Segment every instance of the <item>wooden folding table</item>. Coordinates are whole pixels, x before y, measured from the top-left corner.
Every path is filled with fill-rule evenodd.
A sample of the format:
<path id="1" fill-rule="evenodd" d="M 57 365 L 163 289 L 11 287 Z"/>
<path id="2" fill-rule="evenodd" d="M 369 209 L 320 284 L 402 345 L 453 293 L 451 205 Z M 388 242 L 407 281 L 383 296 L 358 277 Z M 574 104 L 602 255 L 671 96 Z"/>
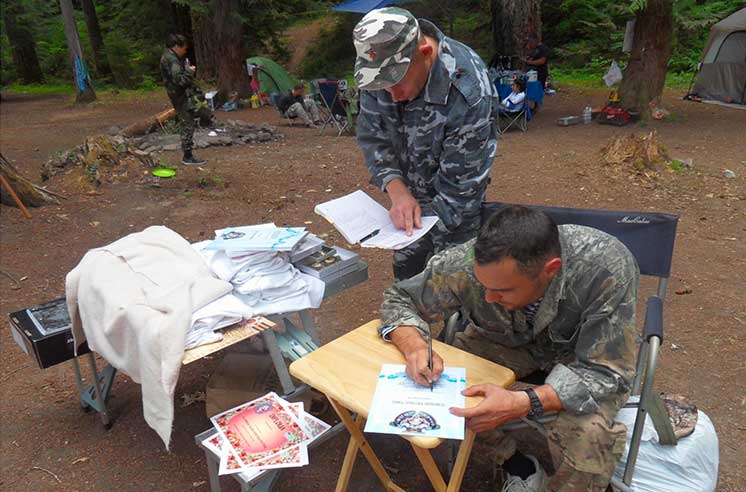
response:
<path id="1" fill-rule="evenodd" d="M 358 452 L 362 452 L 387 491 L 404 492 L 391 479 L 378 458 L 364 437 L 362 430 L 369 412 L 382 364 L 404 364 L 404 358 L 395 346 L 382 340 L 377 333 L 380 322 L 376 320 L 368 323 L 321 347 L 290 365 L 290 373 L 298 379 L 324 393 L 351 435 L 335 492 L 347 491 L 353 465 Z M 459 491 L 474 440 L 474 433 L 466 428 L 465 439 L 461 442 L 455 464 L 448 483 L 443 478 L 429 450 L 438 446 L 443 439 L 427 437 L 414 437 L 406 436 L 436 492 L 454 492 Z M 515 377 L 511 370 L 453 347 L 434 341 L 433 348 L 443 359 L 447 366 L 466 368 L 467 385 L 491 383 L 506 387 L 514 383 Z M 467 407 L 475 406 L 482 398 L 468 397 L 465 402 Z"/>

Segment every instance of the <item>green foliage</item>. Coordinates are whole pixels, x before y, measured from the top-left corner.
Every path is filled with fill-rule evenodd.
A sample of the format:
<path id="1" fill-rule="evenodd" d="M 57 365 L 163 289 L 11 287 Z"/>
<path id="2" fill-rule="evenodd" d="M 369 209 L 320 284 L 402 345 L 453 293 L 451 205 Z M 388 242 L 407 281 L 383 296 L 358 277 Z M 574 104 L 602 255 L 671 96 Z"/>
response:
<path id="1" fill-rule="evenodd" d="M 306 79 L 323 78 L 343 78 L 353 71 L 355 55 L 355 51 L 351 36 L 352 30 L 359 19 L 356 15 L 342 13 L 332 15 L 330 23 L 322 28 L 319 35 L 309 48 L 305 57 L 299 68 L 300 75 Z"/>
<path id="2" fill-rule="evenodd" d="M 597 74 L 604 74 L 613 58 L 622 63 L 628 58 L 621 51 L 626 22 L 647 5 L 647 0 L 628 0 L 624 2 L 616 2 L 609 0 L 544 0 L 542 4 L 543 38 L 552 51 L 554 68 L 558 65 L 571 69 L 584 68 L 595 69 Z M 744 3 L 740 0 L 673 0 L 674 27 L 673 50 L 669 65 L 669 72 L 691 72 L 695 69 L 712 25 L 742 7 Z"/>

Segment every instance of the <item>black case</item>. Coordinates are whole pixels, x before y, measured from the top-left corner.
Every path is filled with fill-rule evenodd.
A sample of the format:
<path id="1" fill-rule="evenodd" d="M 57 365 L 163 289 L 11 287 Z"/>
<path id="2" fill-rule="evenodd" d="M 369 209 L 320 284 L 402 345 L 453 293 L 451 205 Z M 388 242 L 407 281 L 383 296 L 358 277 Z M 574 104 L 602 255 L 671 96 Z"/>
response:
<path id="1" fill-rule="evenodd" d="M 13 338 L 23 351 L 35 358 L 42 370 L 75 357 L 74 342 L 71 330 L 71 322 L 64 297 L 45 303 L 8 314 Z M 83 342 L 78 351 L 78 356 L 89 352 L 87 344 Z"/>

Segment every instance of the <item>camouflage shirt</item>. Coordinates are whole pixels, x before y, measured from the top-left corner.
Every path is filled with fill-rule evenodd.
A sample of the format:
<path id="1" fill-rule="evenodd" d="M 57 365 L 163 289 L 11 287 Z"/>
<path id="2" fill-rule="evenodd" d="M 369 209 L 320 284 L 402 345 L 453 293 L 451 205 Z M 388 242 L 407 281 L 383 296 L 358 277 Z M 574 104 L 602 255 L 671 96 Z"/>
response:
<path id="1" fill-rule="evenodd" d="M 419 19 L 422 33 L 439 40 L 439 49 L 426 84 L 418 97 L 405 103 L 394 103 L 389 93 L 384 90 L 361 91 L 360 106 L 357 127 L 357 138 L 371 176 L 371 183 L 384 189 L 391 180 L 399 178 L 405 182 L 423 210 L 423 215 L 438 215 L 447 232 L 455 232 L 461 227 L 478 227 L 480 211 L 496 149 L 496 129 L 494 116 L 498 103 L 495 87 L 490 81 L 484 63 L 478 55 L 466 45 L 447 37 L 430 22 Z"/>
<path id="2" fill-rule="evenodd" d="M 548 286 L 530 328 L 522 310 L 508 311 L 498 304 L 486 303 L 484 289 L 473 274 L 474 240 L 451 248 L 433 257 L 424 271 L 413 278 L 396 283 L 385 292 L 381 311 L 382 325 L 413 325 L 424 334 L 429 332 L 429 323 L 440 322 L 455 312 L 460 311 L 468 323 L 489 343 L 525 348 L 549 375 L 546 381 L 557 393 L 566 411 L 576 414 L 595 412 L 603 401 L 628 392 L 634 375 L 636 347 L 635 308 L 639 279 L 639 271 L 633 256 L 622 243 L 612 236 L 592 228 L 575 225 L 560 225 L 559 229 L 561 248 L 562 268 Z"/>
<path id="3" fill-rule="evenodd" d="M 164 84 L 168 95 L 175 107 L 190 99 L 192 90 L 195 86 L 194 79 L 194 72 L 187 67 L 184 59 L 180 59 L 170 48 L 166 48 L 160 60 L 160 69 Z"/>

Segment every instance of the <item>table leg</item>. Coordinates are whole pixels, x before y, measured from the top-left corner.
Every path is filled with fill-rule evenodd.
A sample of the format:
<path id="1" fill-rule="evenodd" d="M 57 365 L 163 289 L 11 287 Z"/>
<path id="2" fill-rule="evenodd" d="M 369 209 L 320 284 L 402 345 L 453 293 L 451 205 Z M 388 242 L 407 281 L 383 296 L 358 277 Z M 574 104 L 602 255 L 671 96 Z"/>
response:
<path id="1" fill-rule="evenodd" d="M 465 432 L 465 436 L 460 446 L 456 460 L 449 482 L 447 489 L 447 492 L 458 492 L 460 489 L 473 445 L 475 437 L 475 433 L 467 428 Z"/>
<path id="2" fill-rule="evenodd" d="M 436 492 L 446 492 L 446 484 L 429 450 L 417 446 L 412 443 L 412 447 L 424 470 Z"/>
<path id="3" fill-rule="evenodd" d="M 289 394 L 295 390 L 295 387 L 293 383 L 281 352 L 278 345 L 275 333 L 272 329 L 268 329 L 261 332 L 263 340 L 267 347 L 276 372 L 280 381 L 282 388 L 284 394 Z"/>
<path id="4" fill-rule="evenodd" d="M 352 439 L 356 441 L 358 446 L 375 473 L 388 492 L 407 492 L 400 487 L 394 484 L 378 458 L 365 438 L 361 430 L 356 422 L 353 418 L 348 409 L 332 398 L 328 398 L 332 406 L 343 422 L 350 433 Z M 343 471 L 347 467 L 351 468 L 353 466 L 345 462 L 343 465 Z M 344 489 L 337 488 L 337 492 L 345 492 Z M 347 460 L 347 454 L 344 459 Z"/>
<path id="5" fill-rule="evenodd" d="M 349 482 L 356 457 L 360 447 L 356 439 L 351 435 L 347 448 L 340 473 L 335 490 L 335 492 L 344 492 L 348 489 Z M 355 419 L 355 424 L 358 429 L 361 429 L 366 420 L 358 415 Z"/>
<path id="6" fill-rule="evenodd" d="M 301 325 L 303 329 L 311 338 L 316 345 L 320 345 L 320 342 L 313 318 L 313 315 L 310 309 L 306 309 L 299 312 L 299 316 L 301 321 Z"/>

